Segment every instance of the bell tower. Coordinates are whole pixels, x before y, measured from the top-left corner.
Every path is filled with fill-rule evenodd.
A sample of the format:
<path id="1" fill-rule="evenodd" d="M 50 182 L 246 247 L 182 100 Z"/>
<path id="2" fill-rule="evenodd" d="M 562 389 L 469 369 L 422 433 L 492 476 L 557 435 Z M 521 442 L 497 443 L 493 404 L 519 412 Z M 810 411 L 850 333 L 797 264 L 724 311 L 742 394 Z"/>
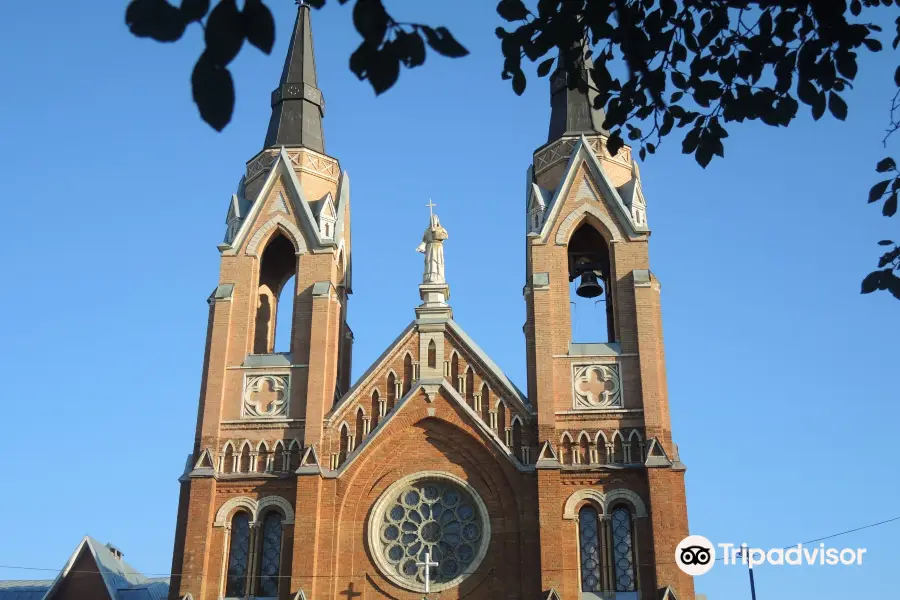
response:
<path id="1" fill-rule="evenodd" d="M 575 486 L 584 487 L 567 502 L 563 518 L 574 521 L 561 527 L 540 527 L 542 589 L 554 589 L 564 598 L 658 598 L 675 589 L 680 600 L 693 599 L 693 581 L 675 566 L 675 547 L 688 533 L 684 472 L 671 431 L 666 382 L 660 304 L 660 283 L 651 270 L 648 248 L 650 234 L 639 168 L 627 145 L 613 156 L 607 151 L 603 112 L 593 108 L 592 94 L 577 85 L 562 68 L 551 77 L 551 116 L 547 143 L 536 150 L 527 177 L 525 221 L 526 236 L 525 332 L 528 367 L 528 395 L 537 413 L 537 483 L 542 522 L 559 520 L 559 499 Z M 588 53 L 575 65 L 587 82 L 590 58 Z M 571 546 L 576 539 L 582 540 L 580 553 L 558 551 Z M 586 536 L 598 542 L 584 545 Z"/>
<path id="2" fill-rule="evenodd" d="M 321 445 L 326 414 L 350 386 L 352 333 L 346 321 L 352 270 L 349 179 L 336 158 L 326 153 L 322 123 L 326 106 L 317 81 L 309 6 L 300 5 L 280 81 L 271 95 L 272 112 L 263 149 L 250 160 L 228 205 L 224 240 L 217 246 L 221 256 L 219 281 L 209 299 L 209 317 L 195 439 L 181 485 L 170 597 L 179 599 L 190 593 L 195 600 L 228 597 L 283 597 L 290 585 L 295 509 L 298 494 L 295 473 L 305 455 L 315 456 L 315 447 Z M 230 565 L 224 549 L 234 548 L 232 556 L 244 556 L 242 565 Z"/>

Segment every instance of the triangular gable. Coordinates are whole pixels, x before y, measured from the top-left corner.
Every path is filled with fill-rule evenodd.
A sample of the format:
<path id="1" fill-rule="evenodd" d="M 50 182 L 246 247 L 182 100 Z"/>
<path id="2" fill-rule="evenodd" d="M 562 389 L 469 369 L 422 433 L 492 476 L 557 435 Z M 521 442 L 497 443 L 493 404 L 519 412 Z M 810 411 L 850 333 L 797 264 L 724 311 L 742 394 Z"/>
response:
<path id="1" fill-rule="evenodd" d="M 278 180 L 282 179 L 298 222 L 316 248 L 336 246 L 333 242 L 327 241 L 320 236 L 317 223 L 311 211 L 309 202 L 298 179 L 286 150 L 282 147 L 247 215 L 229 247 L 222 249 L 224 255 L 235 255 L 246 241 L 255 223 L 259 220 L 262 207 Z M 304 241 L 298 239 L 298 244 Z"/>
<path id="2" fill-rule="evenodd" d="M 292 598 L 292 600 L 307 600 L 307 597 L 302 589 L 300 589 Z"/>
<path id="3" fill-rule="evenodd" d="M 650 467 L 667 467 L 672 465 L 672 463 L 668 458 L 666 452 L 656 438 L 652 438 L 648 446 L 647 453 L 647 457 L 645 461 L 645 466 Z"/>
<path id="4" fill-rule="evenodd" d="M 284 197 L 283 193 L 280 192 L 271 204 L 268 213 L 269 215 L 279 212 L 290 215 L 291 212 Z"/>
<path id="5" fill-rule="evenodd" d="M 41 600 L 52 600 L 65 580 L 71 572 L 74 565 L 84 556 L 88 556 L 94 564 L 98 573 L 102 580 L 111 600 L 117 600 L 116 590 L 121 589 L 127 589 L 136 585 L 144 585 L 148 582 L 147 578 L 113 555 L 109 549 L 89 536 L 85 536 L 67 561 L 63 570 L 59 573 L 51 586 Z"/>
<path id="6" fill-rule="evenodd" d="M 549 592 L 546 597 L 546 600 L 561 600 L 560 596 L 555 589 L 556 588 L 551 588 Z"/>
<path id="7" fill-rule="evenodd" d="M 542 468 L 557 468 L 561 466 L 557 455 L 552 445 L 549 441 L 545 441 L 541 447 L 536 461 L 535 468 L 541 469 Z"/>
<path id="8" fill-rule="evenodd" d="M 474 341 L 461 327 L 458 323 L 451 319 L 447 323 L 450 330 L 459 340 L 463 344 L 476 356 L 486 370 L 490 372 L 503 386 L 506 390 L 507 396 L 511 396 L 514 401 L 517 401 L 521 409 L 527 414 L 535 414 L 528 403 L 527 397 L 521 391 Z"/>
<path id="9" fill-rule="evenodd" d="M 387 426 L 404 408 L 412 398 L 422 391 L 428 394 L 435 394 L 437 390 L 443 390 L 449 402 L 454 403 L 469 420 L 474 429 L 479 432 L 495 446 L 499 453 L 506 457 L 515 468 L 520 471 L 531 471 L 533 467 L 522 464 L 500 438 L 498 434 L 485 423 L 460 394 L 444 379 L 424 380 L 420 379 L 416 381 L 409 391 L 401 398 L 396 403 L 393 410 L 387 413 L 370 433 L 348 456 L 338 469 L 329 473 L 322 472 L 327 477 L 340 477 L 355 461 L 364 451 L 367 447 L 377 439 Z"/>
<path id="10" fill-rule="evenodd" d="M 336 218 L 336 211 L 332 195 L 328 192 L 321 204 L 318 217 L 335 220 Z"/>
<path id="11" fill-rule="evenodd" d="M 622 225 L 625 233 L 628 237 L 635 237 L 649 232 L 649 228 L 636 226 L 627 207 L 606 173 L 600 161 L 591 149 L 583 134 L 576 144 L 571 155 L 561 184 L 557 189 L 550 203 L 550 211 L 540 232 L 539 243 L 547 243 L 551 231 L 560 214 L 562 205 L 576 179 L 576 175 L 582 162 L 585 163 L 595 183 L 600 189 L 601 193 Z"/>
<path id="12" fill-rule="evenodd" d="M 659 600 L 677 600 L 677 597 L 673 589 L 669 586 L 665 587 L 667 588 L 660 590 Z"/>
<path id="13" fill-rule="evenodd" d="M 194 469 L 214 469 L 215 465 L 211 450 L 207 447 L 202 453 L 194 465 Z"/>
<path id="14" fill-rule="evenodd" d="M 310 445 L 304 452 L 299 465 L 295 473 L 300 474 L 317 474 L 322 472 L 320 461 L 314 445 Z"/>

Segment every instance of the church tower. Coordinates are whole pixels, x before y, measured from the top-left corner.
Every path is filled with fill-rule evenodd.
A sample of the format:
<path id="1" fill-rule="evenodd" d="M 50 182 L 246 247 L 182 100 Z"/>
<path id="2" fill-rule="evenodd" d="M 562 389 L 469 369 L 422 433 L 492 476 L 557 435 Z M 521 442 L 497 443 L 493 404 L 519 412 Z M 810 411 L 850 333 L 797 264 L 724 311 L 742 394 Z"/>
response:
<path id="1" fill-rule="evenodd" d="M 454 275 L 453 244 L 466 244 L 443 227 L 431 201 L 420 246 L 411 232 L 410 247 L 424 254 L 419 305 L 410 308 L 410 322 L 351 386 L 352 335 L 346 319 L 352 276 L 349 178 L 326 149 L 322 124 L 326 105 L 317 83 L 309 7 L 301 3 L 280 82 L 271 97 L 272 112 L 263 150 L 251 159 L 228 206 L 218 282 L 211 296 L 195 438 L 181 481 L 169 600 L 694 600 L 693 581 L 674 566 L 675 545 L 688 534 L 683 470 L 670 429 L 660 315 L 660 284 L 649 269 L 647 213 L 637 167 L 627 146 L 613 157 L 606 151 L 603 114 L 592 109 L 590 94 L 569 88 L 565 71 L 552 77 L 549 136 L 528 170 L 525 213 L 527 394 L 514 384 L 454 318 L 449 296 Z"/>
<path id="2" fill-rule="evenodd" d="M 218 246 L 221 256 L 219 282 L 209 299 L 209 317 L 196 432 L 189 466 L 182 480 L 172 573 L 171 598 L 181 598 L 189 592 L 194 599 L 228 597 L 276 597 L 283 565 L 271 562 L 289 554 L 293 539 L 293 509 L 298 491 L 293 478 L 284 475 L 300 467 L 305 450 L 322 441 L 324 416 L 350 387 L 352 333 L 347 323 L 347 307 L 351 286 L 350 182 L 337 159 L 326 153 L 322 122 L 326 104 L 317 84 L 309 6 L 301 5 L 298 12 L 280 82 L 271 95 L 272 113 L 263 150 L 253 157 L 228 204 L 224 241 Z M 248 553 L 242 568 L 229 572 L 225 555 L 212 549 L 236 545 Z M 249 509 L 237 523 L 224 520 L 235 502 Z M 276 340 L 276 324 L 287 319 L 277 329 L 290 340 Z"/>
<path id="3" fill-rule="evenodd" d="M 650 270 L 648 251 L 649 230 L 640 172 L 627 145 L 614 156 L 607 151 L 603 112 L 593 108 L 593 95 L 570 84 L 568 74 L 560 69 L 551 78 L 551 114 L 548 142 L 536 150 L 528 171 L 526 195 L 526 322 L 524 327 L 528 365 L 528 397 L 537 414 L 536 427 L 540 447 L 536 463 L 541 523 L 559 522 L 559 527 L 540 527 L 540 556 L 542 589 L 555 589 L 561 598 L 675 598 L 693 598 L 693 581 L 675 566 L 675 546 L 688 534 L 684 473 L 670 427 L 660 308 L 660 283 Z M 590 55 L 579 62 L 583 80 L 589 81 Z M 559 497 L 567 497 L 560 517 Z"/>

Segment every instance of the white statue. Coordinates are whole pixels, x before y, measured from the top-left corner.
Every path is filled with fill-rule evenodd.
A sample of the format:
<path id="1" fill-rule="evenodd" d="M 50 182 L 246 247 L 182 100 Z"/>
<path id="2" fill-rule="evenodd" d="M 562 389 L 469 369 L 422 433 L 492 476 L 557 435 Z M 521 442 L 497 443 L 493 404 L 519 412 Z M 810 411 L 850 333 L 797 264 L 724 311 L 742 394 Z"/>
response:
<path id="1" fill-rule="evenodd" d="M 443 242 L 448 239 L 448 233 L 440 224 L 438 217 L 432 213 L 430 219 L 430 227 L 424 232 L 422 243 L 417 247 L 416 251 L 425 254 L 425 261 L 423 279 L 423 284 L 441 284 L 446 283 L 445 274 Z M 429 203 L 430 208 L 435 205 Z"/>

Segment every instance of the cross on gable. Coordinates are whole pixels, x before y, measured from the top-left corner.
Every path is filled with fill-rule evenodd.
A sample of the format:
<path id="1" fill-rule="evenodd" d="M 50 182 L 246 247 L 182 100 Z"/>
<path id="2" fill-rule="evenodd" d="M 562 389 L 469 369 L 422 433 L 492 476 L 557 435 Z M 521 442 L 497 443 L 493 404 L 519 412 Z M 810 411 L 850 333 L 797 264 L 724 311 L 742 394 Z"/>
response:
<path id="1" fill-rule="evenodd" d="M 580 393 L 586 396 L 591 403 L 608 402 L 609 396 L 613 389 L 614 383 L 601 369 L 588 369 L 584 377 L 579 379 L 576 384 L 576 390 Z"/>

